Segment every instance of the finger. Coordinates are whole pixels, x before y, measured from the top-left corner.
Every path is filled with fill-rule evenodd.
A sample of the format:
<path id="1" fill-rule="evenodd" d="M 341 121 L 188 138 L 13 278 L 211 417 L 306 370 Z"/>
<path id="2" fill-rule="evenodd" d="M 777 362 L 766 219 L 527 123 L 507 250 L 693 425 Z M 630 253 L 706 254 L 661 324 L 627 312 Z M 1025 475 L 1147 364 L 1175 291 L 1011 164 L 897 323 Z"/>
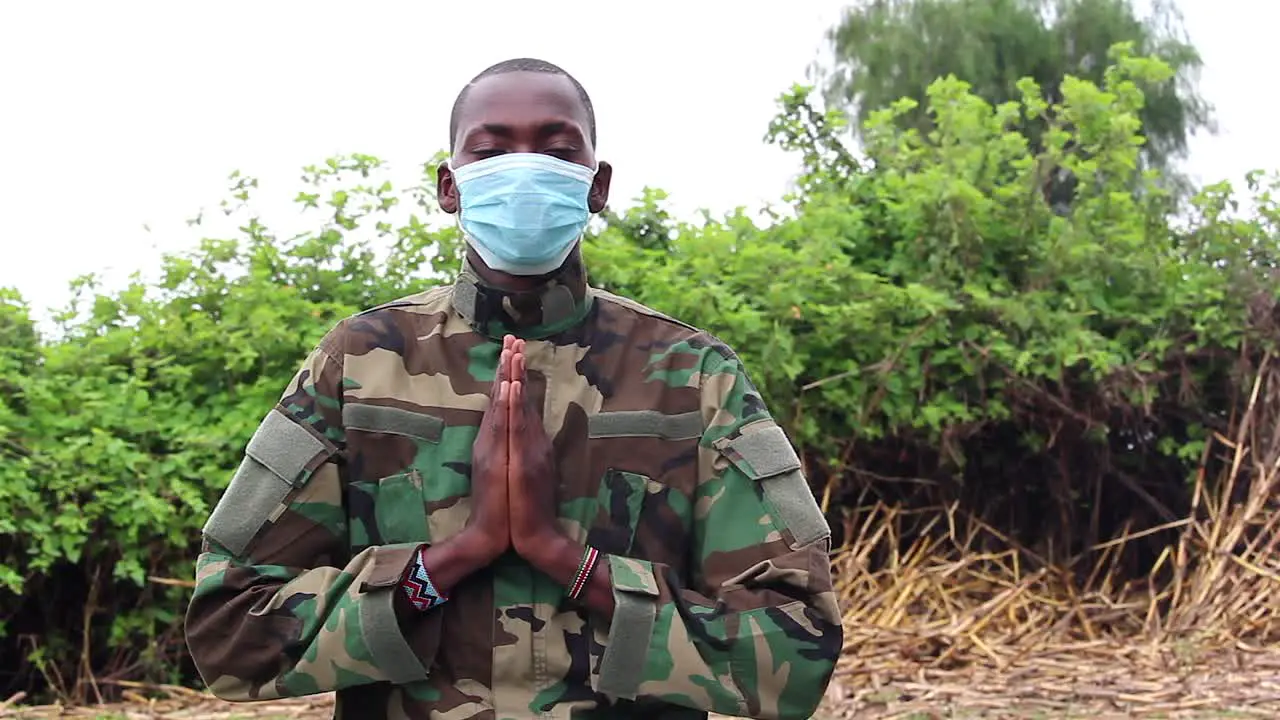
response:
<path id="1" fill-rule="evenodd" d="M 508 405 L 509 427 L 513 442 L 518 442 L 525 426 L 523 408 L 524 404 L 525 386 L 524 382 L 517 380 L 512 382 Z"/>
<path id="2" fill-rule="evenodd" d="M 507 449 L 508 453 L 507 458 L 508 477 L 510 482 L 519 483 L 523 477 L 523 455 L 520 445 L 520 432 L 516 425 L 519 421 L 520 417 L 519 413 L 514 411 L 519 407 L 518 400 L 523 397 L 524 385 L 521 381 L 512 381 L 507 405 L 508 413 L 507 434 L 508 440 Z"/>
<path id="3" fill-rule="evenodd" d="M 509 381 L 503 381 L 500 385 L 497 394 L 497 398 L 486 415 L 487 420 L 491 423 L 489 430 L 495 447 L 494 451 L 504 464 L 509 455 L 509 403 L 511 391 Z"/>
<path id="4" fill-rule="evenodd" d="M 513 341 L 512 350 L 512 356 L 513 362 L 511 379 L 516 379 L 527 383 L 526 373 L 527 367 L 527 357 L 525 347 L 525 341 L 517 338 Z M 516 363 L 517 357 L 519 362 L 518 369 Z"/>
<path id="5" fill-rule="evenodd" d="M 509 403 L 511 392 L 511 385 L 510 381 L 504 380 L 499 384 L 499 388 L 492 406 L 493 412 L 497 426 L 505 428 L 509 417 Z"/>
<path id="6" fill-rule="evenodd" d="M 509 386 L 508 401 L 502 409 L 504 413 L 503 431 L 506 442 L 508 471 L 508 478 L 519 478 L 521 465 L 519 461 L 521 454 L 519 434 L 514 430 L 514 424 L 518 417 L 512 412 L 518 405 L 514 401 L 524 393 L 521 381 L 512 381 Z"/>
<path id="7" fill-rule="evenodd" d="M 509 351 L 504 350 L 500 356 L 491 392 L 491 399 L 490 408 L 484 413 L 483 426 L 491 431 L 500 427 L 505 431 L 507 413 L 503 385 L 508 381 Z"/>
<path id="8" fill-rule="evenodd" d="M 510 371 L 511 353 L 510 349 L 503 349 L 500 354 L 495 372 L 495 377 L 494 382 L 495 390 L 499 387 L 503 381 L 511 379 Z"/>

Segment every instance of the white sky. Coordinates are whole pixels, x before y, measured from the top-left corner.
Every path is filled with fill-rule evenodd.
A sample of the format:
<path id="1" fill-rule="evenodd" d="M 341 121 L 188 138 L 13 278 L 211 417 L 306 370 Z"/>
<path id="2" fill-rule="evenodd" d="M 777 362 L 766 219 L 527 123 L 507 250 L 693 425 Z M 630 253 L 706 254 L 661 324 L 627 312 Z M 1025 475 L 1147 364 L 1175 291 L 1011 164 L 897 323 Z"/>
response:
<path id="1" fill-rule="evenodd" d="M 0 1 L 0 286 L 16 286 L 38 309 L 65 303 L 69 279 L 91 271 L 113 280 L 158 266 L 158 253 L 187 247 L 195 237 L 183 221 L 223 200 L 227 173 L 239 168 L 285 199 L 300 190 L 299 168 L 337 153 L 367 152 L 410 172 L 447 143 L 448 111 L 459 88 L 480 69 L 508 57 L 536 56 L 564 66 L 584 83 L 597 107 L 601 156 L 615 165 L 613 207 L 622 207 L 646 185 L 663 188 L 682 214 L 704 206 L 718 212 L 778 200 L 794 171 L 794 161 L 762 142 L 778 94 L 805 77 L 805 69 L 824 48 L 824 33 L 847 3 L 831 0 L 744 3 L 727 0 L 649 0 L 645 2 L 481 0 L 477 2 L 194 2 L 28 2 Z M 1259 101 L 1270 84 L 1280 0 L 1181 0 L 1188 27 L 1206 62 L 1200 90 L 1216 106 L 1220 135 L 1195 139 L 1188 170 L 1201 180 L 1237 179 L 1253 168 L 1280 169 L 1280 145 L 1271 126 L 1274 112 Z"/>

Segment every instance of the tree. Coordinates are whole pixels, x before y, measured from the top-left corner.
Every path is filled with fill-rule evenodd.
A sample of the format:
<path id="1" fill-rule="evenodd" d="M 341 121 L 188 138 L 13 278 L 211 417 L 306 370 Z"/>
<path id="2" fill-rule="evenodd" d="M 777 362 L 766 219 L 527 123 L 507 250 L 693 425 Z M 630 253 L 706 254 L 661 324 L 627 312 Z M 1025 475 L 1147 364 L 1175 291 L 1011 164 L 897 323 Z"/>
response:
<path id="1" fill-rule="evenodd" d="M 1063 101 L 1062 85 L 1068 75 L 1102 85 L 1112 46 L 1130 42 L 1135 55 L 1159 58 L 1174 71 L 1170 77 L 1144 85 L 1145 104 L 1139 111 L 1145 145 L 1140 157 L 1145 166 L 1165 171 L 1166 178 L 1181 180 L 1169 170 L 1185 155 L 1190 135 L 1200 129 L 1213 130 L 1210 105 L 1196 93 L 1195 80 L 1202 61 L 1182 27 L 1176 8 L 1162 0 L 1154 0 L 1151 14 L 1141 18 L 1131 0 L 860 0 L 827 35 L 832 52 L 831 67 L 820 69 L 827 104 L 851 110 L 859 135 L 871 114 L 904 97 L 917 101 L 917 107 L 899 118 L 906 125 L 926 132 L 935 122 L 927 112 L 926 90 L 935 79 L 952 75 L 969 84 L 973 94 L 994 105 L 1021 99 L 1017 81 L 1024 76 L 1036 80 L 1050 104 Z M 1043 118 L 1023 118 L 1023 132 L 1038 148 L 1045 126 Z"/>

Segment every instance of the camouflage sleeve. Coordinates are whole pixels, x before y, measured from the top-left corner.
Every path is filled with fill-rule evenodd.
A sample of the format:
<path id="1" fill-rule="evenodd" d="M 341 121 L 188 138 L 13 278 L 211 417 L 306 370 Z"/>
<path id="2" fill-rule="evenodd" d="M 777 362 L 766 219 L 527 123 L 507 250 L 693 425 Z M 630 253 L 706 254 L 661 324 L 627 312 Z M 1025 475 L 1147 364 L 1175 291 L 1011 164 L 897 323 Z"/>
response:
<path id="1" fill-rule="evenodd" d="M 686 583 L 666 565 L 612 556 L 609 565 L 616 607 L 599 673 L 597 690 L 618 699 L 650 698 L 714 713 L 759 718 L 809 718 L 825 693 L 843 644 L 842 626 L 831 578 L 829 556 L 830 530 L 803 475 L 798 455 L 761 400 L 734 354 L 723 347 L 705 352 L 701 370 L 704 430 L 699 447 L 699 484 L 694 501 L 692 568 Z"/>
<path id="2" fill-rule="evenodd" d="M 237 472 L 205 525 L 194 594 L 187 611 L 186 632 L 189 650 L 199 672 L 215 696 L 230 701 L 251 701 L 316 694 L 379 681 L 402 683 L 424 679 L 439 638 L 439 613 L 407 613 L 393 600 L 416 545 L 377 545 L 350 557 L 341 463 L 345 442 L 342 419 L 343 370 L 339 326 L 314 351 L 252 437 Z"/>

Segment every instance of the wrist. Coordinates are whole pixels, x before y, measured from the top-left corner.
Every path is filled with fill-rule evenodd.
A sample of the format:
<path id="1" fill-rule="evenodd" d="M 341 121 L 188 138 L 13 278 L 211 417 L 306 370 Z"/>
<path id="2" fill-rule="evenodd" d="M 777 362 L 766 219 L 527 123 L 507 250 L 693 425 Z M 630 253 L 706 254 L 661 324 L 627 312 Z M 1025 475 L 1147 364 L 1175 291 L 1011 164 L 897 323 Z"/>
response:
<path id="1" fill-rule="evenodd" d="M 469 573 L 489 565 L 498 559 L 506 549 L 493 539 L 494 535 L 478 526 L 468 525 L 454 537 L 454 542 L 458 547 L 458 551 L 463 561 L 469 569 Z"/>
<path id="2" fill-rule="evenodd" d="M 527 537 L 523 544 L 521 555 L 532 565 L 558 581 L 565 581 L 564 570 L 571 560 L 576 564 L 584 548 L 556 529 L 550 528 L 537 534 Z"/>
<path id="3" fill-rule="evenodd" d="M 436 580 L 429 568 L 433 564 L 427 556 L 430 547 L 423 545 L 417 548 L 408 564 L 400 584 L 401 596 L 414 611 L 421 613 L 447 602 L 448 596 L 444 589 L 436 584 Z M 403 612 L 397 612 L 398 617 L 403 617 Z"/>

